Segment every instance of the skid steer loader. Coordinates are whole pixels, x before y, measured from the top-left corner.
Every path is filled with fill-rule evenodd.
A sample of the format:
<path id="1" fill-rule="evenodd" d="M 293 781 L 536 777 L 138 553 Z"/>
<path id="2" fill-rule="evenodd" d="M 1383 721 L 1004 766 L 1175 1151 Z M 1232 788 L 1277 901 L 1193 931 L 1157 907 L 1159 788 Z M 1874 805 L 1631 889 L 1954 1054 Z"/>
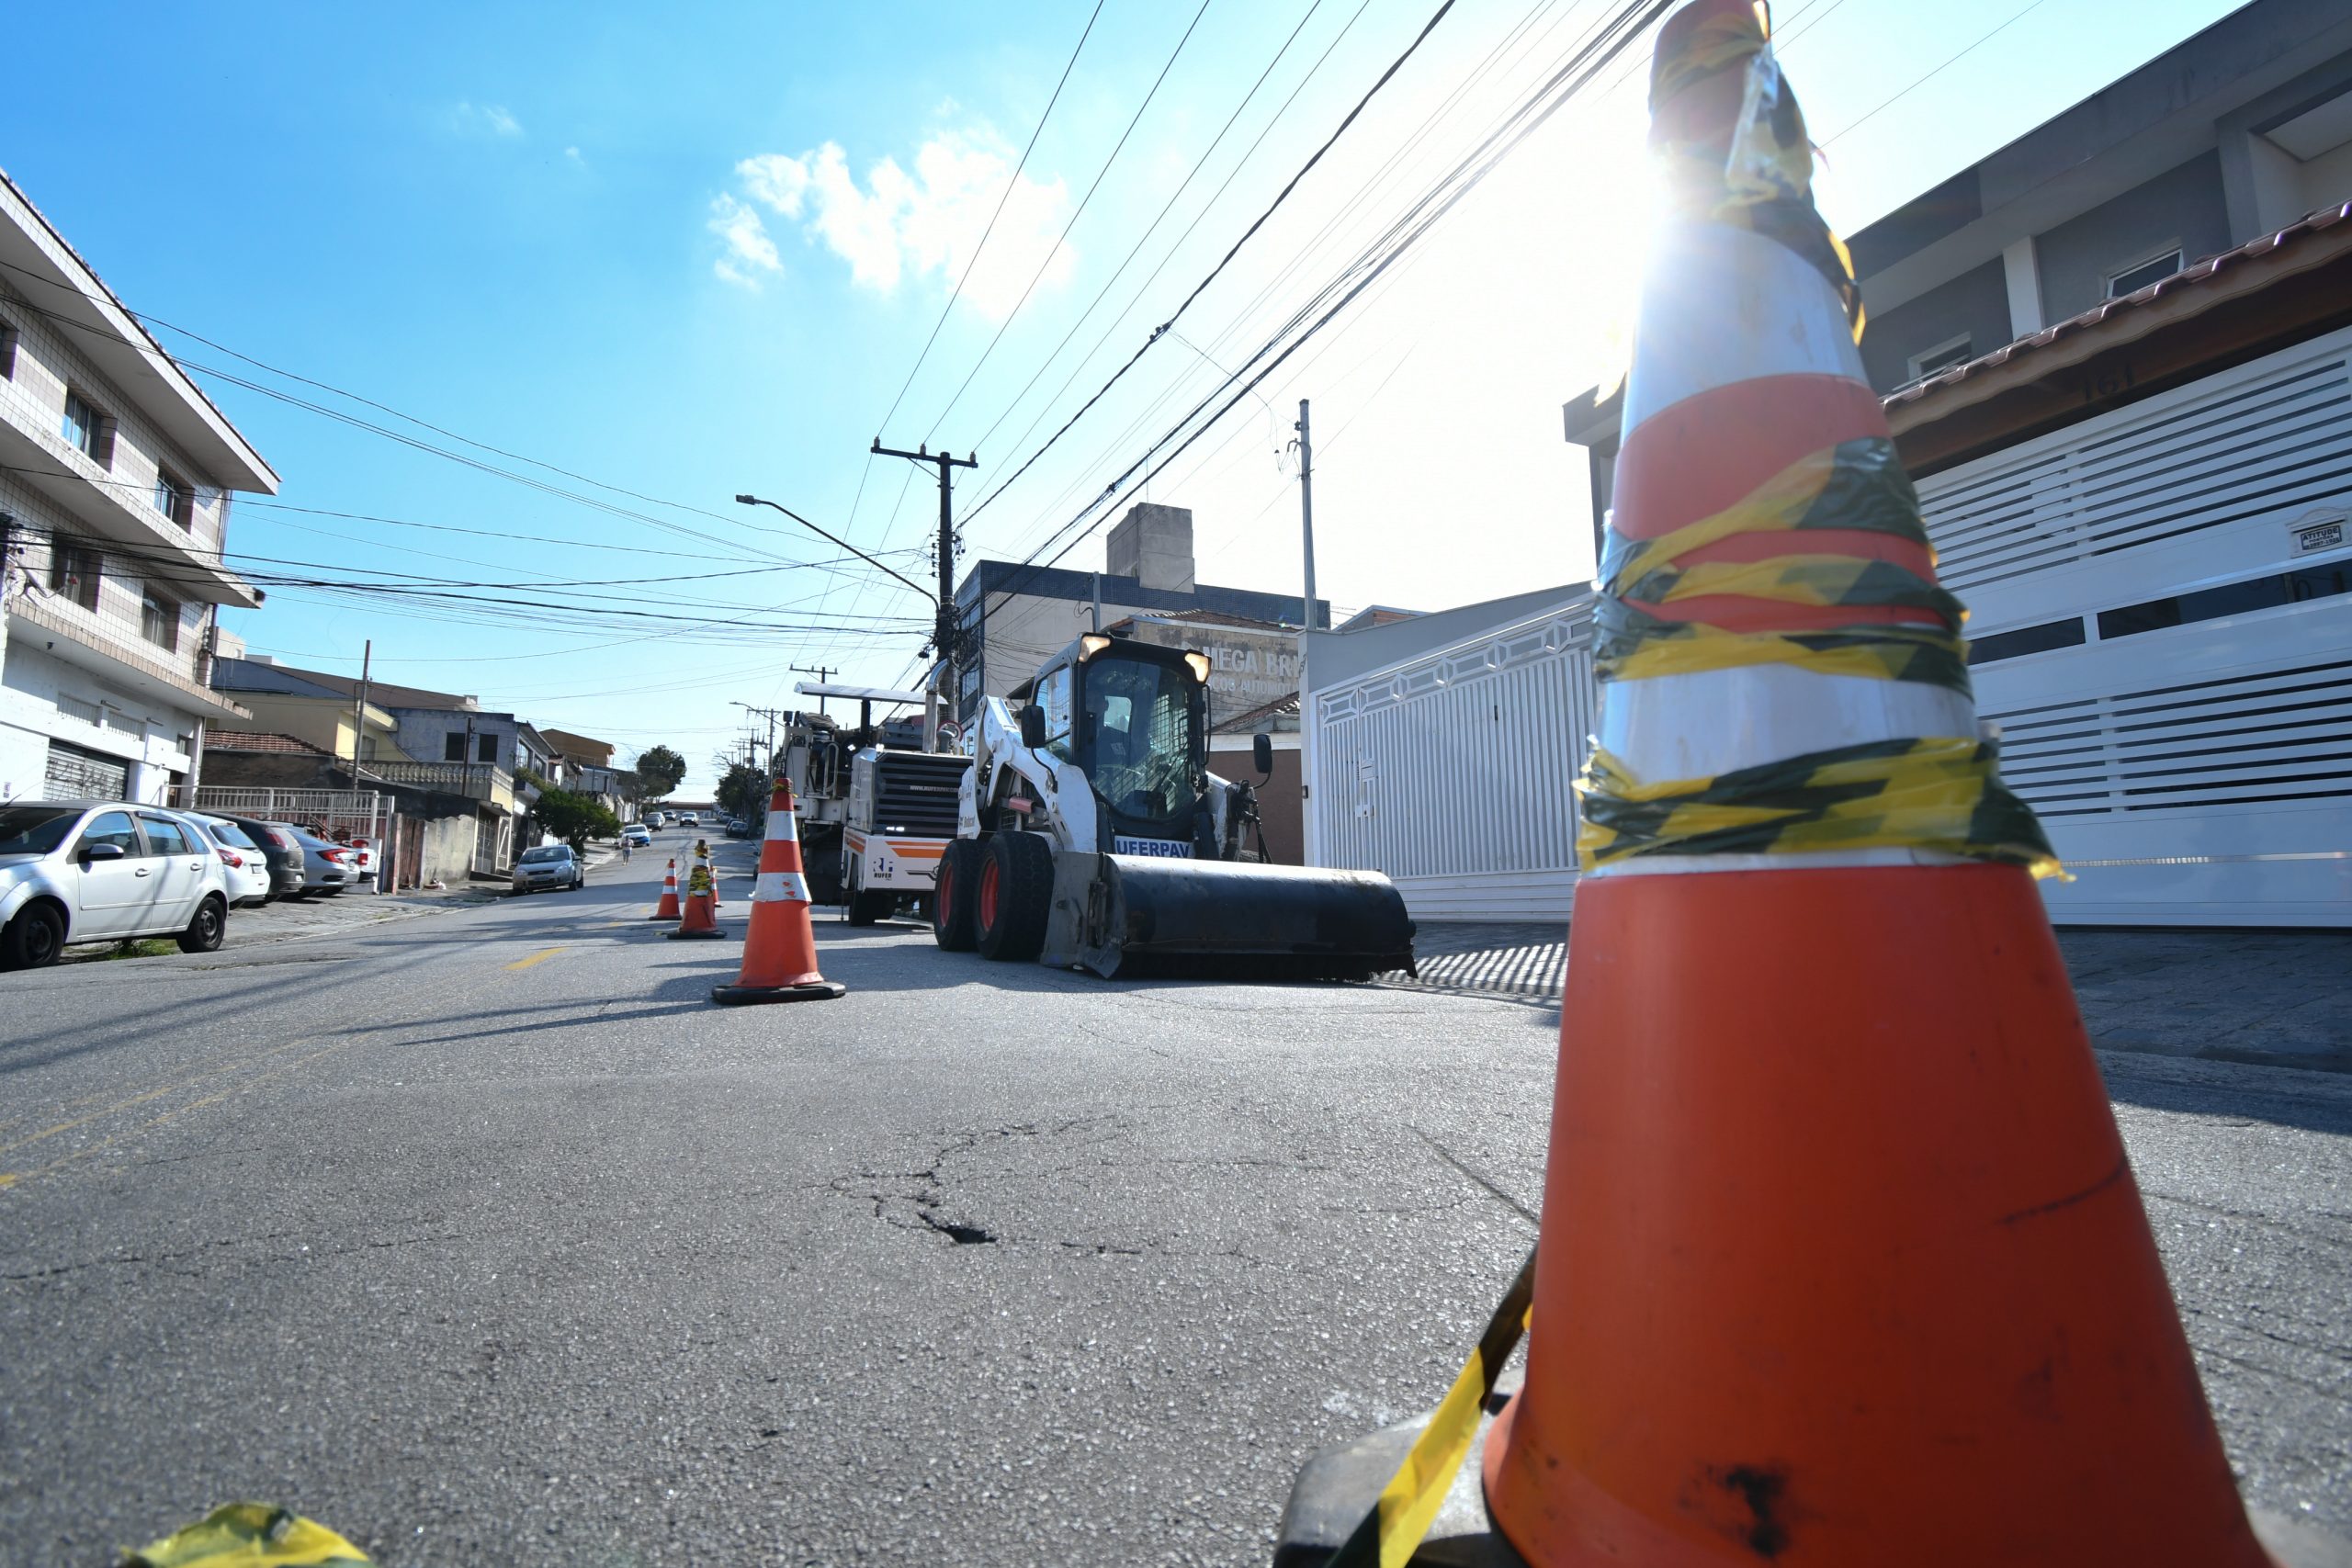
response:
<path id="1" fill-rule="evenodd" d="M 1396 887 L 1383 874 L 1272 865 L 1244 845 L 1256 816 L 1254 786 L 1207 773 L 1208 655 L 1092 633 L 1079 637 L 1006 698 L 986 698 L 972 739 L 974 764 L 960 784 L 957 835 L 943 852 L 932 910 L 938 946 L 1118 976 L 1165 975 L 1258 978 L 1357 978 L 1413 966 L 1413 927 Z M 1261 779 L 1272 773 L 1271 741 L 1259 735 L 1255 758 Z"/>

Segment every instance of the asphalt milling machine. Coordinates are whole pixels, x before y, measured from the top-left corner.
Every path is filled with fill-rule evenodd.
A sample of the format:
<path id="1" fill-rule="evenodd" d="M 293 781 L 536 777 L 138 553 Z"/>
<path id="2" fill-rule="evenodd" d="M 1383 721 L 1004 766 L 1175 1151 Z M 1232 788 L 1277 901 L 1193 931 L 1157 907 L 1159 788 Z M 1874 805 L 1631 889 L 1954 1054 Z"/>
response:
<path id="1" fill-rule="evenodd" d="M 1006 698 L 986 697 L 970 741 L 974 765 L 962 780 L 956 837 L 944 847 L 931 909 L 937 945 L 997 959 L 1085 968 L 1104 976 L 1360 979 L 1413 967 L 1413 926 L 1396 888 L 1384 874 L 1272 864 L 1247 841 L 1257 818 L 1255 784 L 1222 780 L 1207 771 L 1209 656 L 1091 632 L 1071 642 Z M 1253 756 L 1262 784 L 1272 772 L 1271 739 L 1258 735 Z"/>

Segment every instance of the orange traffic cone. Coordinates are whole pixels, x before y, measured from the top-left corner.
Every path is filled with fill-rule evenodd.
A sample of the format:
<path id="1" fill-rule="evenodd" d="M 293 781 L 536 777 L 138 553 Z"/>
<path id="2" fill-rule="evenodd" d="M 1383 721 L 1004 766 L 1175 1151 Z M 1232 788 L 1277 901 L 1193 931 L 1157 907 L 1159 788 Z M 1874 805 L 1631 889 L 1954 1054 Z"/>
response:
<path id="1" fill-rule="evenodd" d="M 673 856 L 667 863 L 662 891 L 655 910 L 648 919 L 653 920 L 677 920 L 681 916 L 681 910 L 676 873 L 676 861 Z"/>
<path id="2" fill-rule="evenodd" d="M 751 912 L 741 972 L 736 984 L 714 987 L 712 1000 L 724 1006 L 838 998 L 846 993 L 845 986 L 826 980 L 819 972 L 808 887 L 805 881 L 789 783 L 779 777 L 771 803 Z"/>
<path id="3" fill-rule="evenodd" d="M 1653 134 L 1674 186 L 1645 282 L 1626 400 L 1596 655 L 1609 687 L 1589 780 L 1525 1383 L 1496 1423 L 1483 1459 L 1487 1500 L 1498 1529 L 1535 1568 L 1786 1561 L 1819 1568 L 2073 1568 L 2089 1562 L 2256 1568 L 2267 1562 L 2234 1487 L 2032 874 L 2054 868 L 2031 812 L 2001 787 L 1977 726 L 1958 624 L 1852 339 L 1858 310 L 1844 254 L 1812 209 L 1809 142 L 1751 0 L 1695 0 L 1662 29 L 1652 82 Z"/>
<path id="4" fill-rule="evenodd" d="M 680 923 L 676 929 L 665 934 L 670 938 L 719 938 L 727 935 L 716 922 L 715 883 L 709 863 L 698 860 L 690 869 Z"/>

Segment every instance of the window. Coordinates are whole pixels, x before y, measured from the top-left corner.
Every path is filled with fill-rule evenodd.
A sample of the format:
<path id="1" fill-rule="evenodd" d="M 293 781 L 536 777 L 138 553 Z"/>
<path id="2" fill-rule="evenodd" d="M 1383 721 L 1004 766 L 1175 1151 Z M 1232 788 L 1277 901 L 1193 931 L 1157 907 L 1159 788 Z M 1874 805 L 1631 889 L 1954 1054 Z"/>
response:
<path id="1" fill-rule="evenodd" d="M 467 736 L 461 732 L 452 732 L 445 735 L 445 761 L 462 762 L 466 761 Z"/>
<path id="2" fill-rule="evenodd" d="M 2108 274 L 2106 297 L 2110 299 L 2122 298 L 2182 271 L 2183 254 L 2178 245 L 2173 245 L 2157 254 Z"/>
<path id="3" fill-rule="evenodd" d="M 66 439 L 100 467 L 110 467 L 116 423 L 77 390 L 68 388 L 65 394 L 62 430 Z"/>
<path id="4" fill-rule="evenodd" d="M 2188 592 L 2101 612 L 2098 616 L 2100 637 L 2109 639 L 2352 592 L 2352 562 L 2337 562 Z"/>
<path id="5" fill-rule="evenodd" d="M 1970 639 L 1967 662 L 1971 667 L 2031 654 L 2083 645 L 2086 636 L 2081 616 L 2064 619 Z"/>
<path id="6" fill-rule="evenodd" d="M 0 378 L 14 379 L 19 332 L 14 325 L 5 321 L 0 321 Z"/>
<path id="7" fill-rule="evenodd" d="M 141 822 L 145 830 L 149 856 L 161 857 L 183 855 L 197 852 L 179 825 L 159 817 L 141 816 Z"/>
<path id="8" fill-rule="evenodd" d="M 1047 752 L 1059 759 L 1068 760 L 1070 755 L 1069 735 L 1071 727 L 1071 671 L 1066 665 L 1048 675 L 1042 683 L 1037 695 L 1037 702 L 1043 713 Z"/>
<path id="9" fill-rule="evenodd" d="M 498 759 L 498 737 L 491 733 L 477 736 L 477 761 L 494 764 Z"/>
<path id="10" fill-rule="evenodd" d="M 1972 338 L 1967 334 L 1962 334 L 1910 356 L 1908 363 L 1912 381 L 1922 380 L 1970 359 L 1973 355 Z"/>
<path id="11" fill-rule="evenodd" d="M 141 852 L 130 815 L 122 811 L 102 812 L 91 820 L 77 844 L 77 853 L 96 845 L 110 844 L 119 847 L 125 856 L 138 856 Z"/>
<path id="12" fill-rule="evenodd" d="M 153 499 L 155 509 L 184 529 L 192 529 L 194 518 L 194 491 L 191 486 L 168 471 L 159 468 Z"/>
<path id="13" fill-rule="evenodd" d="M 176 651 L 181 622 L 181 604 L 151 588 L 143 592 L 141 609 L 141 634 L 146 639 L 168 651 Z"/>
<path id="14" fill-rule="evenodd" d="M 52 592 L 73 600 L 85 609 L 95 612 L 98 606 L 103 558 L 97 550 L 62 534 L 51 536 L 50 586 Z"/>

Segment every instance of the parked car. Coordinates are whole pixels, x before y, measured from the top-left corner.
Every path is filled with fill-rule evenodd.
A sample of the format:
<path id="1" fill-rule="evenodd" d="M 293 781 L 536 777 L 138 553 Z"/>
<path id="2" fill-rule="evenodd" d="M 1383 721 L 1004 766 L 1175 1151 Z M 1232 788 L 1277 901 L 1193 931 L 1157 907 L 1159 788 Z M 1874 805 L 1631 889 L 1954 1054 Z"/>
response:
<path id="1" fill-rule="evenodd" d="M 660 829 L 669 825 L 668 814 L 658 809 L 647 814 L 644 819 L 649 827 L 655 829 Z"/>
<path id="2" fill-rule="evenodd" d="M 15 802 L 0 807 L 0 968 L 48 966 L 69 944 L 155 936 L 173 936 L 185 953 L 217 951 L 225 934 L 229 900 L 221 861 L 188 826 L 166 811 L 119 801 Z"/>
<path id="3" fill-rule="evenodd" d="M 339 840 L 354 853 L 350 865 L 352 883 L 361 886 L 373 886 L 376 875 L 376 847 L 368 837 L 346 834 Z"/>
<path id="4" fill-rule="evenodd" d="M 512 890 L 518 895 L 550 888 L 579 889 L 584 886 L 584 869 L 570 846 L 565 844 L 543 845 L 525 852 L 517 860 L 513 874 Z"/>
<path id="5" fill-rule="evenodd" d="M 300 897 L 306 881 L 304 852 L 291 828 L 242 816 L 223 815 L 218 819 L 233 824 L 264 852 L 271 877 L 270 897 Z"/>
<path id="6" fill-rule="evenodd" d="M 267 824 L 272 829 L 291 838 L 303 855 L 302 880 L 300 889 L 288 895 L 293 897 L 338 896 L 351 882 L 355 856 L 352 851 L 295 824 L 279 822 Z"/>
<path id="7" fill-rule="evenodd" d="M 260 907 L 274 897 L 274 877 L 265 852 L 233 821 L 206 814 L 182 811 L 173 814 L 206 836 L 223 866 L 225 886 L 232 908 Z"/>
<path id="8" fill-rule="evenodd" d="M 632 823 L 624 826 L 620 837 L 623 843 L 634 848 L 650 847 L 652 834 L 643 823 Z"/>

